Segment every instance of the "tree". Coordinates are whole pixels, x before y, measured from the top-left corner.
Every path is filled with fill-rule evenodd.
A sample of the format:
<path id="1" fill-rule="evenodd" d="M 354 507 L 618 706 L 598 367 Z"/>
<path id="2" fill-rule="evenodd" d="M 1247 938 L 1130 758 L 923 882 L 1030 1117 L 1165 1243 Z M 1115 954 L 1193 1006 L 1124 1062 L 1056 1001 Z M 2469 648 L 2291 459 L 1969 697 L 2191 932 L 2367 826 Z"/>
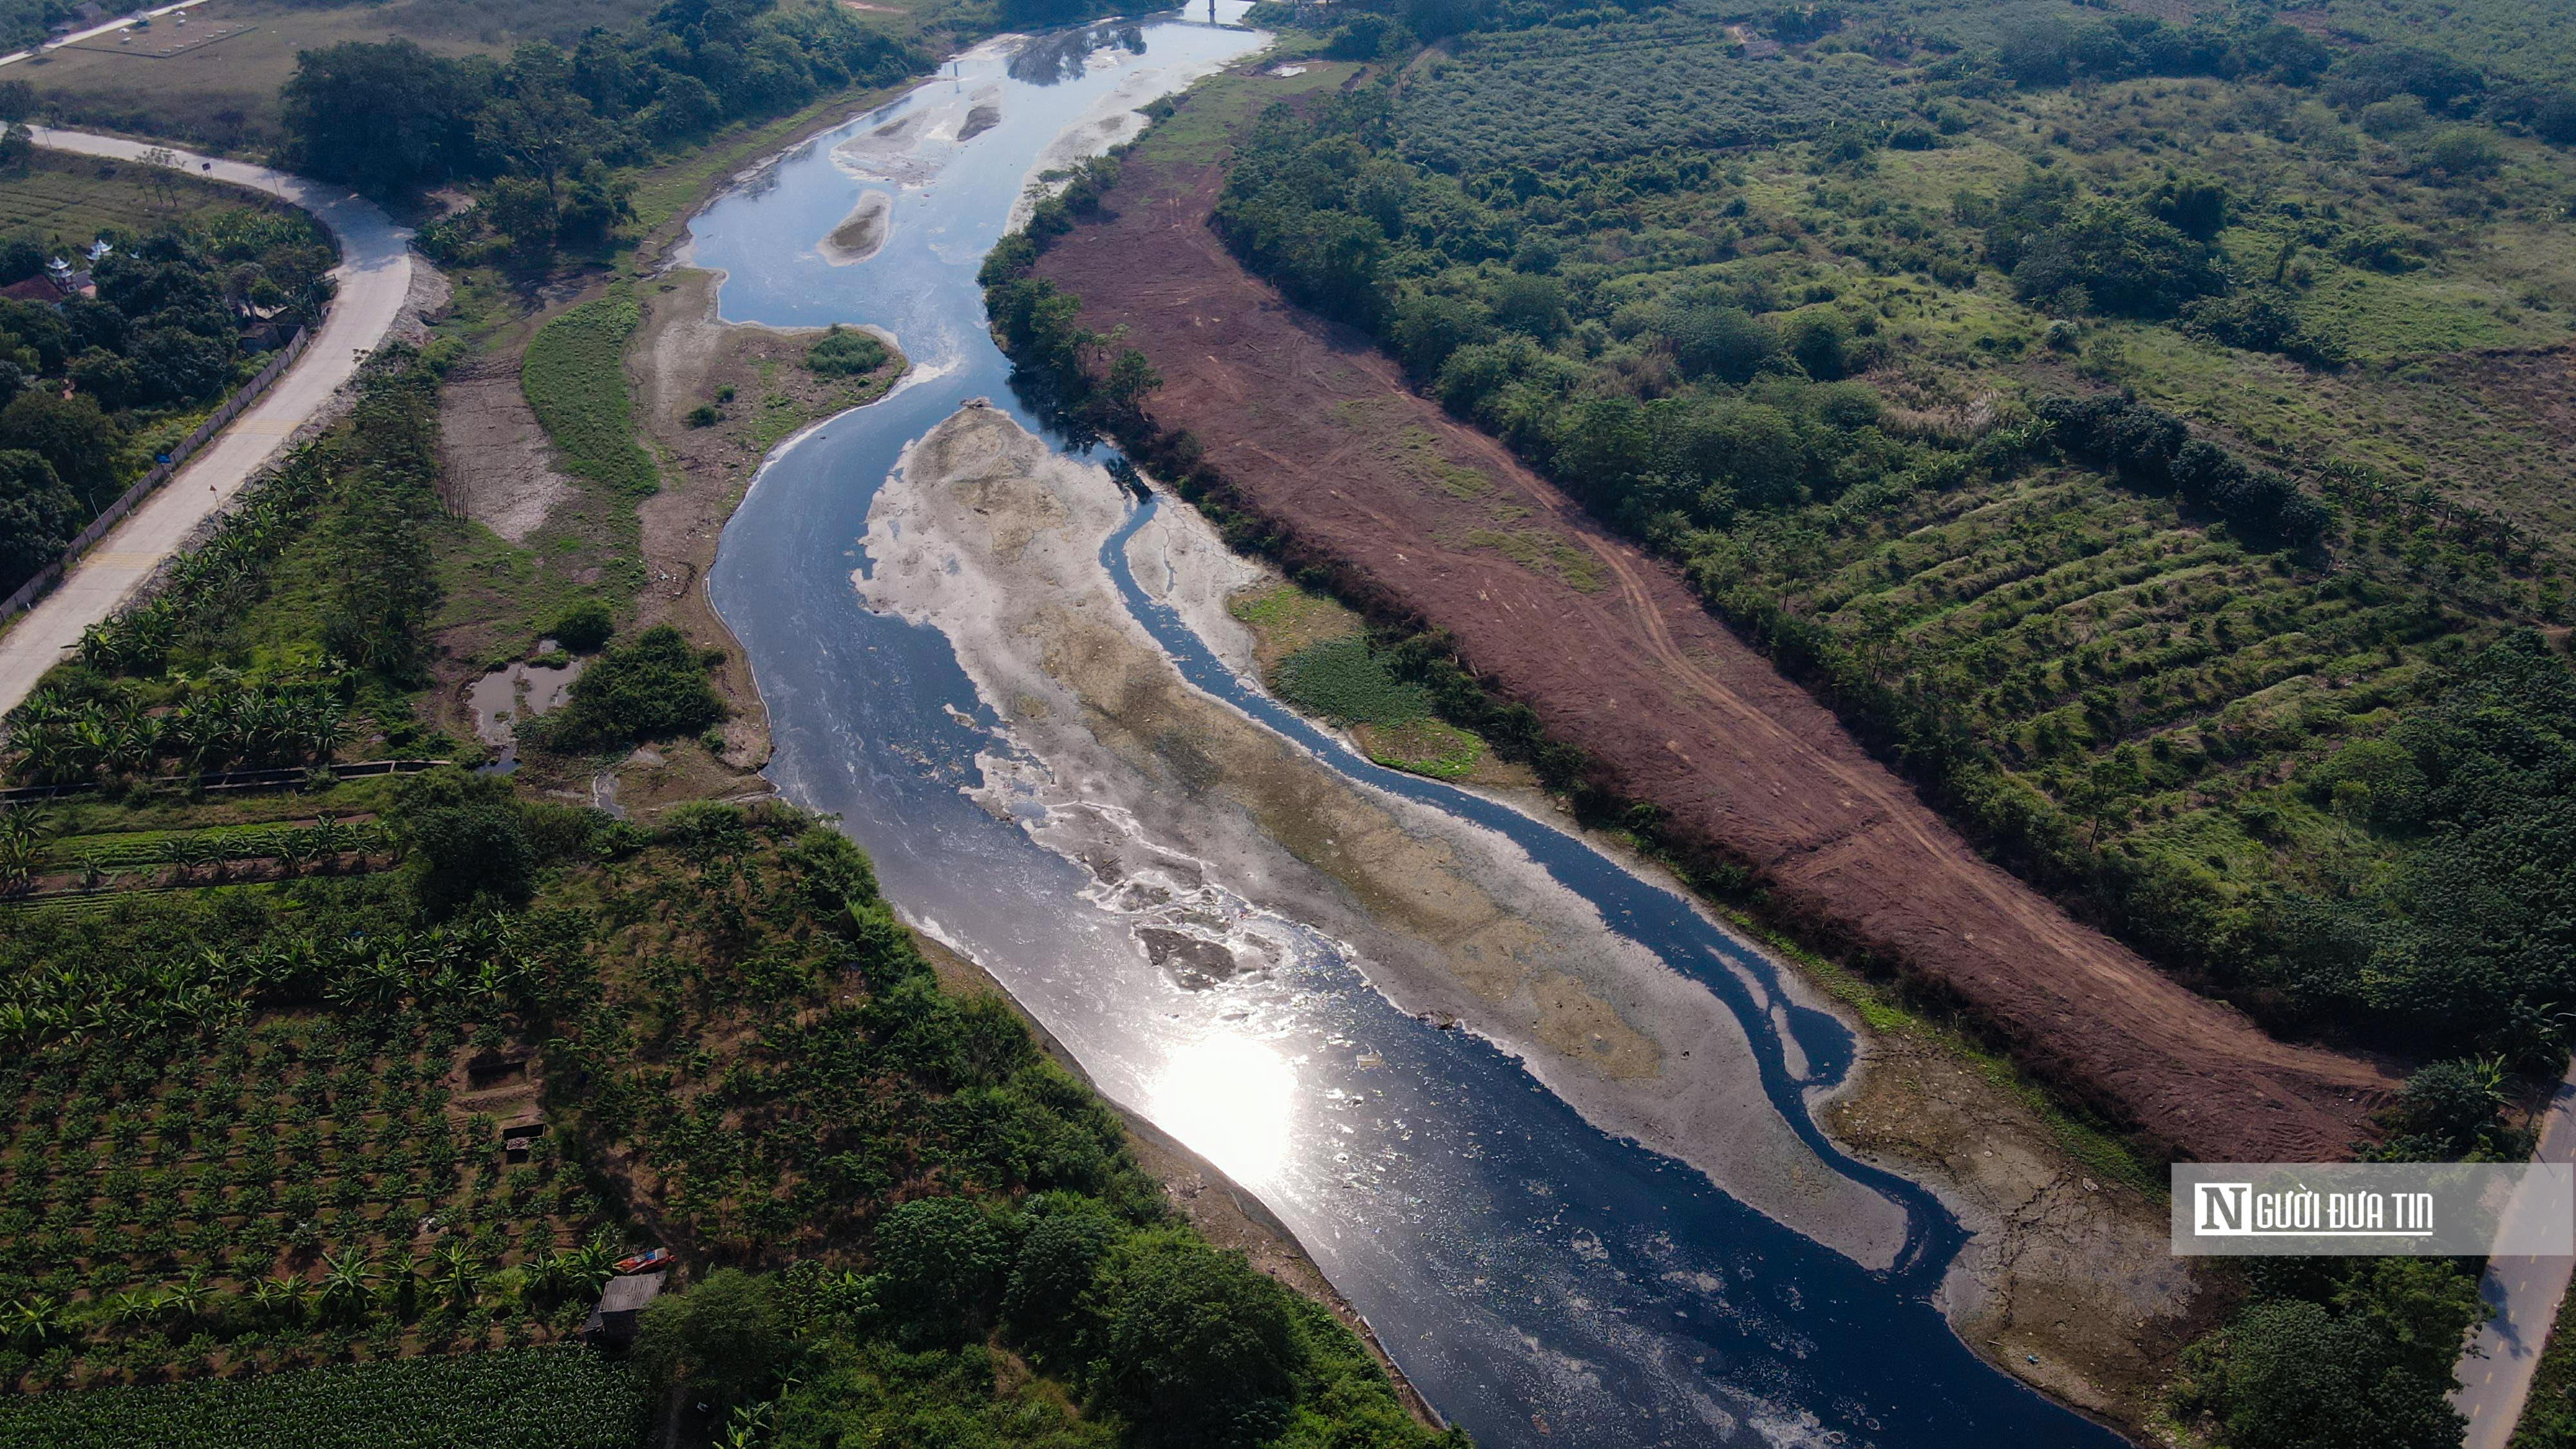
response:
<path id="1" fill-rule="evenodd" d="M 1094 1199 L 1072 1198 L 1047 1204 L 1024 1237 L 1010 1272 L 1002 1302 L 1003 1318 L 1018 1341 L 1042 1354 L 1066 1343 L 1081 1320 L 1078 1309 L 1096 1279 L 1100 1265 L 1123 1235 L 1122 1227 Z"/>
<path id="2" fill-rule="evenodd" d="M 1139 1234 L 1110 1255 L 1084 1304 L 1099 1324 L 1092 1390 L 1102 1404 L 1130 1420 L 1141 1443 L 1200 1446 L 1245 1445 L 1265 1440 L 1283 1428 L 1305 1348 L 1282 1298 L 1286 1290 L 1252 1269 L 1241 1255 L 1221 1252 L 1183 1231 L 1166 1230 Z"/>
<path id="3" fill-rule="evenodd" d="M 1162 379 L 1141 351 L 1131 347 L 1122 349 L 1112 363 L 1100 389 L 1101 394 L 1110 406 L 1123 412 L 1132 412 L 1140 408 L 1144 397 L 1162 386 Z"/>
<path id="4" fill-rule="evenodd" d="M 21 394 L 0 411 L 0 448 L 34 452 L 49 466 L 59 482 L 83 496 L 93 514 L 112 500 L 115 481 L 115 457 L 122 432 L 91 397 L 62 398 L 40 390 Z"/>
<path id="5" fill-rule="evenodd" d="M 2118 202 L 2097 199 L 2027 243 L 2012 272 L 2017 296 L 2040 304 L 2077 290 L 2095 307 L 2111 314 L 2152 318 L 2168 316 L 2195 297 L 2223 290 L 2225 282 L 2203 248 L 2172 226 Z"/>
<path id="6" fill-rule="evenodd" d="M 771 1279 L 726 1267 L 716 1270 L 694 1289 L 659 1296 L 641 1315 L 633 1358 L 653 1383 L 664 1387 L 685 1384 L 722 1408 L 764 1396 L 793 1350 L 786 1319 Z"/>
<path id="7" fill-rule="evenodd" d="M 624 644 L 610 644 L 570 690 L 571 701 L 544 732 L 547 745 L 564 750 L 598 749 L 648 739 L 699 734 L 724 720 L 727 711 L 708 683 L 707 663 L 676 628 L 661 624 Z"/>
<path id="8" fill-rule="evenodd" d="M 532 895 L 535 860 L 514 795 L 506 779 L 442 769 L 411 778 L 403 788 L 405 830 L 413 853 L 416 893 L 434 914 L 450 914 L 482 895 L 516 906 Z"/>
<path id="9" fill-rule="evenodd" d="M 551 44 L 532 42 L 521 45 L 514 53 L 502 77 L 502 96 L 486 105 L 474 123 L 477 143 L 522 175 L 541 181 L 548 202 L 558 202 L 560 179 L 594 155 L 605 133 L 584 97 L 572 85 L 567 58 Z"/>
<path id="10" fill-rule="evenodd" d="M 1655 329 L 1669 340 L 1676 362 L 1687 377 L 1711 376 L 1730 383 L 1745 383 L 1773 362 L 1778 353 L 1778 341 L 1770 329 L 1735 307 L 1700 306 L 1675 309 Z"/>
<path id="11" fill-rule="evenodd" d="M 2495 1132 L 2505 1099 L 2501 1069 L 2491 1060 L 2457 1059 L 2430 1063 L 2409 1075 L 2397 1105 L 2398 1124 L 2405 1134 L 2388 1145 L 2407 1149 L 2404 1160 L 2454 1160 L 2475 1151 Z"/>
<path id="12" fill-rule="evenodd" d="M 558 228 L 558 203 L 550 188 L 534 178 L 507 175 L 491 183 L 483 205 L 494 229 L 507 239 L 514 252 L 539 253 L 552 245 Z"/>
<path id="13" fill-rule="evenodd" d="M 2446 1400 L 2454 1385 L 2453 1368 L 2466 1334 L 2484 1315 L 2474 1277 L 2439 1259 L 2382 1258 L 2348 1260 L 2355 1266 L 2332 1273 L 2291 1273 L 2293 1293 L 2258 1297 L 2221 1334 L 2190 1351 L 2193 1371 L 2181 1396 L 2214 1414 L 2231 1449 L 2455 1449 L 2465 1420 Z"/>
<path id="14" fill-rule="evenodd" d="M 39 570 L 60 557 L 86 519 L 81 500 L 62 481 L 43 457 L 29 450 L 0 450 L 0 591 L 13 591 Z"/>
<path id="15" fill-rule="evenodd" d="M 902 1204 L 889 1211 L 875 1228 L 875 1255 L 881 1301 L 919 1335 L 936 1341 L 972 1336 L 989 1315 L 1011 1264 L 1009 1248 L 990 1216 L 972 1202 L 959 1197 L 933 1197 Z"/>
<path id="16" fill-rule="evenodd" d="M 434 56 L 407 39 L 379 44 L 352 42 L 298 54 L 296 71 L 280 92 L 291 154 L 300 168 L 380 194 L 399 192 L 444 179 L 470 159 L 473 140 L 471 113 L 485 86 L 476 73 L 461 63 Z"/>

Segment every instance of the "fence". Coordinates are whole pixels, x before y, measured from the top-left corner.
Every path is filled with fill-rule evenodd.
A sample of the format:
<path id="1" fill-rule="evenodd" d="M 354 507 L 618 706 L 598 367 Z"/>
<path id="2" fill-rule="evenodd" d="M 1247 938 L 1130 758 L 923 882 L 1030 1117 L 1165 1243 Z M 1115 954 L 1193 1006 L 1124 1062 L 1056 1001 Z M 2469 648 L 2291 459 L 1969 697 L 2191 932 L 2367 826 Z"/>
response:
<path id="1" fill-rule="evenodd" d="M 170 462 L 156 464 L 73 539 L 62 558 L 46 566 L 0 604 L 0 622 L 31 608 L 63 575 L 77 557 L 122 520 L 134 507 L 188 462 L 195 452 L 259 397 L 305 350 L 317 329 L 300 329 L 293 341 L 170 452 Z"/>
<path id="2" fill-rule="evenodd" d="M 208 772 L 194 777 L 182 776 L 155 777 L 150 783 L 157 787 L 185 789 L 192 785 L 209 791 L 277 788 L 298 785 L 310 778 L 315 768 L 326 768 L 335 779 L 420 773 L 452 762 L 434 759 L 390 759 L 330 764 L 326 767 L 298 766 Z M 97 791 L 97 782 L 85 781 L 61 784 L 0 788 L 0 806 L 34 803 Z"/>

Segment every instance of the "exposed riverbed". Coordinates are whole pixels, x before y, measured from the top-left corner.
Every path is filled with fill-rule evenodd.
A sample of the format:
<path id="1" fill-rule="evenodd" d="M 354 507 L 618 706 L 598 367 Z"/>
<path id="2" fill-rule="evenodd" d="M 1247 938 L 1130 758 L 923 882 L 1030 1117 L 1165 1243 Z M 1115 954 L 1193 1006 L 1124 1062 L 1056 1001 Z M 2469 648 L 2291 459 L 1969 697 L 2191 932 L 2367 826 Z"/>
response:
<path id="1" fill-rule="evenodd" d="M 1661 885 L 1507 804 L 1374 767 L 1246 684 L 1249 648 L 1221 601 L 1257 575 L 1183 509 L 1125 495 L 1104 469 L 1040 441 L 983 329 L 974 269 L 1039 173 L 1133 128 L 1130 109 L 1258 46 L 1257 35 L 1167 19 L 1092 43 L 979 46 L 943 78 L 785 157 L 698 219 L 692 260 L 725 271 L 724 316 L 775 325 L 882 324 L 917 364 L 892 397 L 821 426 L 777 452 L 727 529 L 710 589 L 751 661 L 773 724 L 775 781 L 790 799 L 840 815 L 901 909 L 1003 981 L 1102 1084 L 1239 1178 L 1285 1220 L 1432 1402 L 1488 1444 L 2107 1443 L 2110 1437 L 1976 1360 L 1932 1305 L 1961 1234 L 1927 1193 L 1836 1151 L 1807 1113 L 1852 1067 L 1854 1036 L 1785 973 Z M 859 260 L 825 250 L 869 190 L 873 252 Z"/>

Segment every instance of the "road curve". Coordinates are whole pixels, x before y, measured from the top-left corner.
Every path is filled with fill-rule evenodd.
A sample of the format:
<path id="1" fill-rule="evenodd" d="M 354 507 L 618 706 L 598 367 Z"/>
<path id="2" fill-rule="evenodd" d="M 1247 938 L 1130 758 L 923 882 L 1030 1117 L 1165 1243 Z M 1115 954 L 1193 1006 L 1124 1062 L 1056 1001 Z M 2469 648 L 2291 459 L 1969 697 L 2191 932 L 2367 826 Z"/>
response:
<path id="1" fill-rule="evenodd" d="M 2463 1449 L 2505 1449 L 2523 1413 L 2536 1367 L 2576 1265 L 2570 1257 L 2500 1256 L 2490 1257 L 2480 1295 L 2495 1311 L 2455 1368 L 2461 1386 L 2451 1400 L 2468 1419 Z M 2576 1162 L 2576 1066 L 2572 1066 L 2543 1114 L 2534 1162 Z"/>
<path id="2" fill-rule="evenodd" d="M 187 172 L 275 195 L 316 216 L 336 237 L 343 258 L 333 273 L 338 291 L 312 344 L 266 393 L 75 563 L 60 586 L 0 634 L 0 714 L 16 707 L 91 624 L 104 620 L 211 514 L 220 509 L 355 372 L 360 359 L 382 343 L 402 311 L 414 277 L 409 232 L 370 202 L 341 188 L 252 165 L 121 138 L 31 126 L 36 145 L 136 162 L 155 149 L 165 151 Z"/>

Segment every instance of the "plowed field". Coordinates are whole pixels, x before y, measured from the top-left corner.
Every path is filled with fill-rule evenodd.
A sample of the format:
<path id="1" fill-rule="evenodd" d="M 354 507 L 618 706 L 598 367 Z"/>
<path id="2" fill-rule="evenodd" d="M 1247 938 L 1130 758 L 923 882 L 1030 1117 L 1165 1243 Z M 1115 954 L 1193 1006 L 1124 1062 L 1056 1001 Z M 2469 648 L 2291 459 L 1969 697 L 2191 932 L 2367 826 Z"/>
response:
<path id="1" fill-rule="evenodd" d="M 1593 524 L 1582 508 L 1482 435 L 1407 390 L 1399 369 L 1360 334 L 1305 314 L 1235 263 L 1206 223 L 1222 176 L 1217 164 L 1148 144 L 1131 155 L 1101 217 L 1058 240 L 1037 271 L 1083 301 L 1085 326 L 1123 326 L 1165 379 L 1150 408 L 1159 426 L 1192 432 L 1246 505 L 1402 611 L 1447 632 L 1491 687 L 1534 708 L 1552 733 L 1590 752 L 1620 793 L 1664 807 L 1673 826 L 1756 868 L 1776 902 L 1823 930 L 1893 961 L 1957 999 L 2027 1064 L 2143 1134 L 2201 1160 L 2294 1160 L 2344 1155 L 2390 1080 L 2369 1062 L 2273 1040 L 2235 1010 L 2196 995 L 1986 860 L 1849 737 L 1832 715 L 1707 613 L 1671 570 Z"/>

